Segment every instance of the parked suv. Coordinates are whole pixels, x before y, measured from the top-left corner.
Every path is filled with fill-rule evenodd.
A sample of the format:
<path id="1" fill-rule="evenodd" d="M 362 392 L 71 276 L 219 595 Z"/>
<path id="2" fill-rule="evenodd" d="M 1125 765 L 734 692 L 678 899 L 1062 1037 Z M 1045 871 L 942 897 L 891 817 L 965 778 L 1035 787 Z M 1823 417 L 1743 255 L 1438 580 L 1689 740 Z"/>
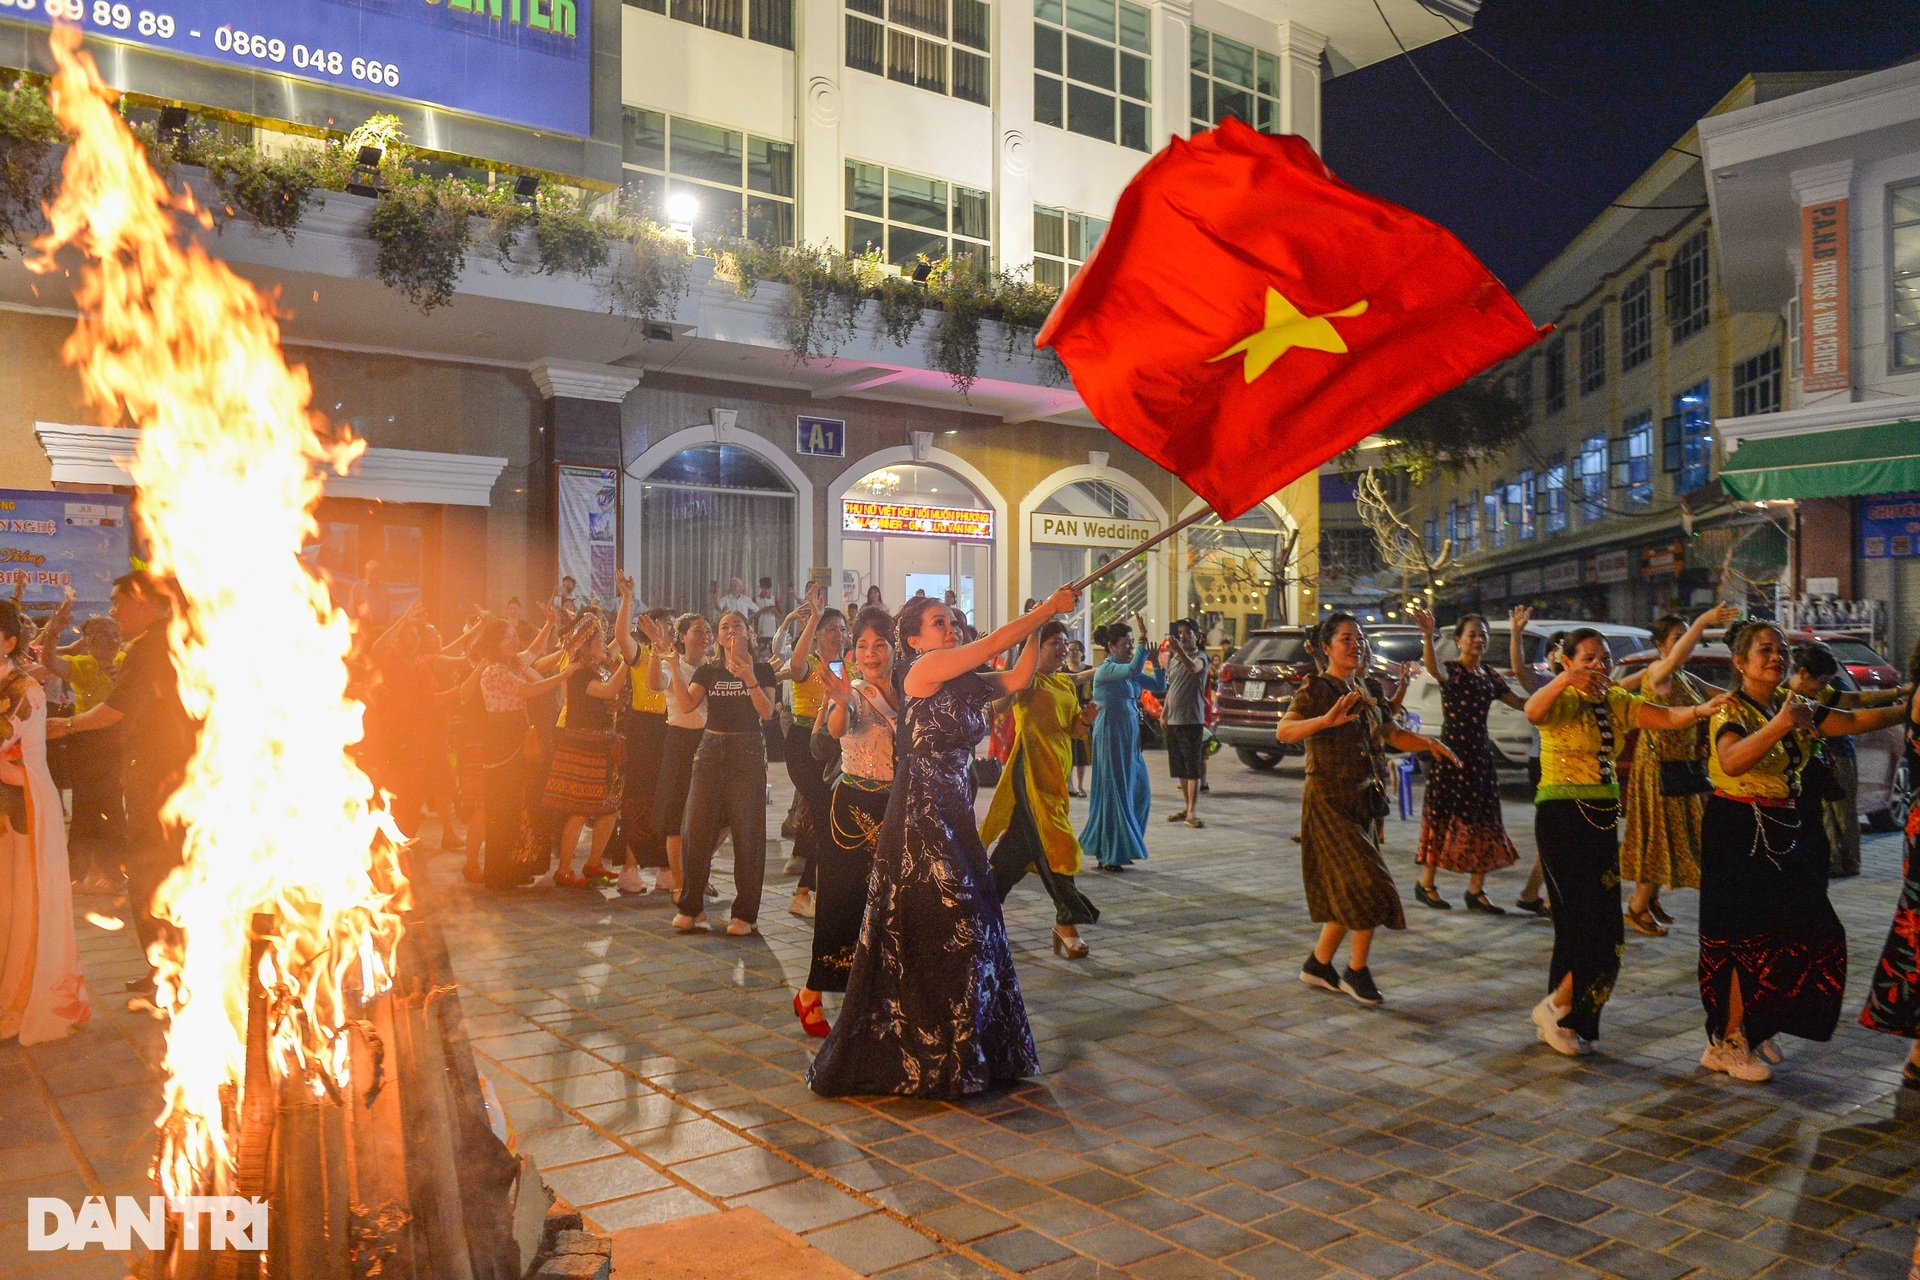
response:
<path id="1" fill-rule="evenodd" d="M 1913 800 L 1913 779 L 1909 778 L 1903 756 L 1903 726 L 1895 725 L 1853 736 L 1857 760 L 1856 807 L 1875 832 L 1894 831 L 1903 825 Z M 1730 653 L 1721 643 L 1703 643 L 1697 646 L 1684 669 L 1702 682 L 1723 689 L 1734 687 L 1735 680 Z M 1652 649 L 1626 656 L 1614 670 L 1617 679 L 1647 667 L 1659 655 Z M 1845 661 L 1835 677 L 1835 686 L 1847 693 L 1875 687 L 1856 678 Z"/>
<path id="2" fill-rule="evenodd" d="M 1284 756 L 1303 754 L 1300 744 L 1280 744 L 1275 737 L 1277 726 L 1295 694 L 1315 670 L 1306 646 L 1306 628 L 1280 627 L 1255 631 L 1229 657 L 1219 671 L 1215 736 L 1249 767 L 1262 770 L 1274 768 Z M 1368 628 L 1369 673 L 1380 681 L 1389 699 L 1396 691 L 1399 664 L 1411 643 L 1411 659 L 1419 657 L 1420 634 L 1416 628 Z"/>
<path id="3" fill-rule="evenodd" d="M 1254 630 L 1220 667 L 1216 699 L 1217 717 L 1213 733 L 1223 744 L 1233 748 L 1242 763 L 1254 769 L 1273 769 L 1285 755 L 1302 754 L 1303 747 L 1278 743 L 1275 736 L 1278 723 L 1296 693 L 1315 670 L 1307 649 L 1307 631 L 1299 626 Z"/>
<path id="4" fill-rule="evenodd" d="M 1651 646 L 1650 632 L 1644 628 L 1574 620 L 1530 619 L 1522 638 L 1524 659 L 1533 670 L 1536 686 L 1550 675 L 1544 660 L 1548 641 L 1557 633 L 1587 627 L 1603 635 L 1616 661 Z M 1538 733 L 1521 712 L 1496 701 L 1488 712 L 1488 733 L 1500 757 L 1508 764 L 1524 767 Z M 1417 731 L 1426 737 L 1439 737 L 1443 721 L 1440 685 L 1422 665 L 1413 675 L 1403 709 L 1419 716 Z M 1509 677 L 1513 675 L 1509 662 L 1511 624 L 1504 618 L 1490 619 L 1490 640 L 1484 659 L 1489 667 Z M 1436 655 L 1443 663 L 1459 656 L 1450 627 L 1441 627 L 1436 633 Z M 1515 679 L 1514 691 L 1524 697 L 1526 692 Z"/>

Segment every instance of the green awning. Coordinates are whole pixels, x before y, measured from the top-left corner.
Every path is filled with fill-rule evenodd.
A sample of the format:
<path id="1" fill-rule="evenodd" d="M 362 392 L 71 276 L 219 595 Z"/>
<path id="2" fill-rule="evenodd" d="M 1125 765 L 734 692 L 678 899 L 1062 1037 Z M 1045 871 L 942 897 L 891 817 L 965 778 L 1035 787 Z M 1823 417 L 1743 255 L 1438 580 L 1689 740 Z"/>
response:
<path id="1" fill-rule="evenodd" d="M 1745 441 L 1727 461 L 1720 476 L 1724 489 L 1735 498 L 1752 501 L 1858 496 L 1920 490 L 1920 420 Z"/>

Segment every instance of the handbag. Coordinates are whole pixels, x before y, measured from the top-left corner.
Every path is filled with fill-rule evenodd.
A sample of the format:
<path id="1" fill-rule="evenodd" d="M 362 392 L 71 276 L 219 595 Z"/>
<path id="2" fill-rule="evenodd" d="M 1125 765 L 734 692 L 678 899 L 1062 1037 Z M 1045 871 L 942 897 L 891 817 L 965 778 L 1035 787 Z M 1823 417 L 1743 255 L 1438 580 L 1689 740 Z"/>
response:
<path id="1" fill-rule="evenodd" d="M 1661 795 L 1667 797 L 1680 797 L 1709 794 L 1712 789 L 1705 761 L 1697 758 L 1677 760 L 1663 760 L 1659 762 L 1659 786 Z"/>
<path id="2" fill-rule="evenodd" d="M 1802 774 L 1802 791 L 1810 798 L 1824 802 L 1839 802 L 1847 799 L 1847 792 L 1822 745 L 1816 747 L 1815 751 L 1806 764 Z"/>
<path id="3" fill-rule="evenodd" d="M 996 787 L 1002 775 L 1003 767 L 1002 762 L 990 756 L 974 758 L 972 764 L 972 775 L 976 788 L 983 789 Z"/>
<path id="4" fill-rule="evenodd" d="M 1372 716 L 1375 705 L 1370 688 L 1358 711 L 1356 722 L 1369 767 L 1367 777 L 1359 785 L 1359 797 L 1368 821 L 1375 823 L 1383 822 L 1391 815 L 1391 805 L 1382 776 L 1385 766 L 1377 754 Z"/>

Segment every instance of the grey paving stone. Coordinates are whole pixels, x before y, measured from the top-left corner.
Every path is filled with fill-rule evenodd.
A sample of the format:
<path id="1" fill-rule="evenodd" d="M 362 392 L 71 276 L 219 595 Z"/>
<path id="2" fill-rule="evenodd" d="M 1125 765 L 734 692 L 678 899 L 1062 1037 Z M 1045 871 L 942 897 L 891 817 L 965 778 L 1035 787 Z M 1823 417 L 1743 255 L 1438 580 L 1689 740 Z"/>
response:
<path id="1" fill-rule="evenodd" d="M 753 1208 L 786 1230 L 800 1233 L 871 1213 L 869 1206 L 817 1180 L 806 1179 L 783 1184 L 732 1199 L 729 1206 Z"/>
<path id="2" fill-rule="evenodd" d="M 983 1256 L 1010 1270 L 1023 1273 L 1035 1271 L 1048 1264 L 1073 1256 L 1075 1252 L 1062 1244 L 1027 1228 L 1018 1229 L 975 1241 L 971 1247 Z"/>
<path id="3" fill-rule="evenodd" d="M 808 1244 L 861 1275 L 870 1275 L 942 1252 L 935 1242 L 890 1217 L 876 1213 L 810 1232 L 803 1237 Z"/>

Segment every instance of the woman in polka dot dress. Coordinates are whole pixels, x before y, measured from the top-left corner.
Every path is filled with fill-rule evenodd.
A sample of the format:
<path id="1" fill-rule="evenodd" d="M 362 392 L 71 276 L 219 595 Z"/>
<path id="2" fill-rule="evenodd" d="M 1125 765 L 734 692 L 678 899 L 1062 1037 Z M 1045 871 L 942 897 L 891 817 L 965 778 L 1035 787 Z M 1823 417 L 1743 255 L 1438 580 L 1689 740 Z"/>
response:
<path id="1" fill-rule="evenodd" d="M 1424 609 L 1413 611 L 1424 638 L 1424 663 L 1442 687 L 1443 722 L 1440 737 L 1458 759 L 1457 765 L 1437 756 L 1423 797 L 1422 822 L 1417 857 L 1422 875 L 1414 895 L 1426 907 L 1444 911 L 1452 905 L 1438 895 L 1434 882 L 1438 870 L 1468 875 L 1467 909 L 1491 915 L 1505 915 L 1504 909 L 1490 903 L 1483 889 L 1486 873 L 1515 864 L 1518 853 L 1505 831 L 1498 796 L 1494 749 L 1487 733 L 1487 714 L 1494 700 L 1521 709 L 1525 704 L 1501 676 L 1482 662 L 1491 634 L 1483 615 L 1465 613 L 1453 627 L 1460 659 L 1440 664 L 1434 648 L 1434 617 Z"/>

